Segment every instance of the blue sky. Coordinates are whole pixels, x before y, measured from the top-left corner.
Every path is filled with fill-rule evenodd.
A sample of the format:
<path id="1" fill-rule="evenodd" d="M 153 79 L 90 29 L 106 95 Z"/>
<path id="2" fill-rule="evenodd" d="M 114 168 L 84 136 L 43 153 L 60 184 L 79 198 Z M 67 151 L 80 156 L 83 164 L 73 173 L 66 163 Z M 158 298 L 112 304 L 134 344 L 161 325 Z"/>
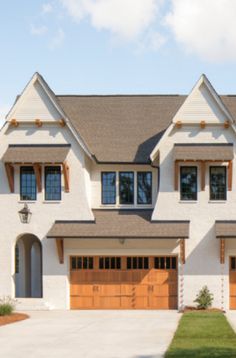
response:
<path id="1" fill-rule="evenodd" d="M 78 94 L 157 93 L 188 93 L 201 74 L 205 73 L 219 93 L 236 93 L 236 24 L 235 20 L 236 10 L 236 2 L 229 0 L 61 0 L 32 1 L 26 0 L 16 1 L 1 1 L 0 22 L 1 64 L 0 71 L 0 117 L 2 118 L 17 95 L 24 87 L 35 71 L 40 72 L 56 94 Z"/>

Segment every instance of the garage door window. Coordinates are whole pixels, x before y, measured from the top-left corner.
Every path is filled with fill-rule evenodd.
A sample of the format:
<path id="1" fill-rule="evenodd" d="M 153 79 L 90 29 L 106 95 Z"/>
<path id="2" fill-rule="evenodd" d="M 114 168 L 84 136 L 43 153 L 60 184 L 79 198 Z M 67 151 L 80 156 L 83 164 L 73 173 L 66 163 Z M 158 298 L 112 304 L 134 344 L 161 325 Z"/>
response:
<path id="1" fill-rule="evenodd" d="M 74 270 L 78 270 L 82 269 L 86 270 L 89 269 L 93 269 L 94 264 L 93 261 L 93 257 L 71 257 L 71 269 Z"/>
<path id="2" fill-rule="evenodd" d="M 176 269 L 176 257 L 155 257 L 154 260 L 154 268 L 157 269 L 164 269 L 162 270 L 169 269 Z"/>
<path id="3" fill-rule="evenodd" d="M 149 257 L 127 257 L 127 269 L 149 269 Z"/>
<path id="4" fill-rule="evenodd" d="M 230 266 L 231 270 L 236 270 L 236 257 L 231 257 L 231 262 Z"/>
<path id="5" fill-rule="evenodd" d="M 99 269 L 121 269 L 121 258 L 119 257 L 100 257 L 99 260 Z"/>

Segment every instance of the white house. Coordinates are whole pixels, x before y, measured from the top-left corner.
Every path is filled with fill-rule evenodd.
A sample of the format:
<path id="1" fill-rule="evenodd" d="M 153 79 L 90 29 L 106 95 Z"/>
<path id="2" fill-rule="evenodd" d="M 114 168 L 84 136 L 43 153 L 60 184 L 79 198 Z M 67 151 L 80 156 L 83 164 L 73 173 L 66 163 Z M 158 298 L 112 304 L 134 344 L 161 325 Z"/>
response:
<path id="1" fill-rule="evenodd" d="M 19 307 L 36 309 L 176 309 L 188 305 L 192 305 L 198 291 L 206 284 L 214 295 L 214 306 L 225 309 L 236 309 L 236 181 L 234 176 L 236 132 L 236 96 L 219 96 L 203 74 L 188 96 L 166 95 L 71 96 L 54 94 L 40 74 L 36 73 L 16 100 L 7 117 L 0 134 L 0 195 L 1 205 L 0 296 L 7 295 L 17 298 Z"/>

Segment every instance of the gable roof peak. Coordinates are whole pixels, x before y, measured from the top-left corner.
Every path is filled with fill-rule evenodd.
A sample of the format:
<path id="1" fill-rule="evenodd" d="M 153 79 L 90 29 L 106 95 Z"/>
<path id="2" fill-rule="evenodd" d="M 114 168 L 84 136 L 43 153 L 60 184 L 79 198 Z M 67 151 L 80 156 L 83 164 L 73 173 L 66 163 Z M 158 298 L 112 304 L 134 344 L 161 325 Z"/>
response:
<path id="1" fill-rule="evenodd" d="M 203 120 L 196 111 L 196 104 L 199 108 L 202 117 L 203 115 L 207 118 L 213 123 L 219 121 L 214 113 L 213 106 L 217 106 L 218 110 L 218 114 L 219 118 L 224 118 L 228 120 L 232 123 L 234 122 L 231 114 L 219 95 L 218 94 L 206 75 L 207 74 L 202 73 L 198 80 L 193 87 L 189 94 L 180 108 L 173 119 L 173 123 L 180 121 L 184 122 L 187 121 L 188 123 Z M 205 95 L 201 86 L 205 86 L 206 91 Z M 196 112 L 193 116 L 191 113 L 193 109 Z M 207 100 L 207 92 L 210 96 L 209 95 Z"/>

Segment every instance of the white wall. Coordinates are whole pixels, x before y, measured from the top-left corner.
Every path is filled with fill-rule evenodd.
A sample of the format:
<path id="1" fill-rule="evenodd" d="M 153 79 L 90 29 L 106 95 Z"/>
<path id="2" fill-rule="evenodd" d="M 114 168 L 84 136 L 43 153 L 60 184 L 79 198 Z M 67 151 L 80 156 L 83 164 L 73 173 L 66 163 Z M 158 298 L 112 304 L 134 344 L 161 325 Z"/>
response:
<path id="1" fill-rule="evenodd" d="M 38 194 L 36 202 L 27 202 L 32 213 L 32 218 L 30 224 L 21 224 L 18 213 L 23 206 L 19 192 L 19 167 L 15 166 L 15 193 L 10 193 L 3 163 L 0 163 L 0 192 L 1 208 L 0 223 L 1 227 L 0 244 L 0 295 L 15 295 L 14 274 L 14 252 L 16 239 L 23 233 L 29 233 L 38 237 L 42 244 L 43 264 L 43 298 L 49 307 L 58 309 L 69 308 L 69 254 L 104 254 L 121 255 L 132 254 L 155 255 L 179 253 L 179 244 L 174 240 L 126 240 L 123 245 L 117 240 L 65 240 L 65 264 L 59 264 L 55 240 L 46 238 L 47 233 L 55 220 L 93 220 L 92 208 L 101 208 L 101 171 L 151 170 L 153 174 L 153 202 L 154 206 L 153 219 L 166 220 L 190 220 L 190 238 L 186 242 L 186 264 L 180 268 L 179 296 L 185 305 L 192 304 L 198 290 L 206 283 L 214 294 L 214 306 L 228 308 L 228 256 L 236 253 L 236 243 L 232 240 L 226 243 L 226 262 L 224 266 L 219 265 L 219 241 L 215 238 L 214 225 L 216 219 L 235 219 L 236 205 L 236 183 L 234 174 L 232 191 L 228 195 L 226 202 L 209 202 L 209 187 L 208 168 L 206 168 L 206 191 L 200 191 L 200 183 L 197 202 L 180 202 L 179 191 L 175 192 L 173 186 L 174 178 L 173 147 L 174 143 L 235 143 L 235 135 L 231 129 L 226 129 L 222 126 L 208 126 L 203 130 L 198 126 L 184 126 L 180 129 L 174 129 L 162 145 L 160 151 L 160 191 L 157 197 L 157 169 L 148 166 L 120 165 L 98 165 L 91 162 L 67 127 L 62 128 L 53 121 L 60 119 L 60 115 L 51 103 L 37 82 L 26 92 L 21 105 L 11 115 L 20 122 L 19 127 L 6 129 L 6 125 L 0 133 L 0 158 L 4 154 L 9 144 L 49 144 L 70 143 L 71 147 L 68 157 L 68 163 L 70 167 L 70 192 L 65 194 L 62 176 L 62 200 L 58 202 L 46 202 L 44 198 L 44 189 Z M 203 86 L 197 91 L 193 91 L 192 97 L 187 100 L 185 106 L 180 110 L 176 119 L 188 122 L 205 120 L 209 123 L 219 123 L 225 121 L 225 115 Z M 51 124 L 45 124 L 39 129 L 30 122 L 36 119 L 50 120 Z M 112 207 L 119 207 L 117 199 L 117 205 Z M 183 290 L 180 289 L 183 282 Z"/>
<path id="2" fill-rule="evenodd" d="M 31 124 L 27 125 L 22 123 L 19 127 L 10 129 L 0 134 L 0 156 L 2 157 L 9 144 L 30 144 L 43 143 L 48 144 L 71 143 L 71 148 L 67 160 L 70 170 L 70 192 L 65 194 L 64 187 L 64 180 L 62 175 L 62 200 L 59 202 L 46 202 L 44 196 L 44 172 L 42 175 L 42 180 L 43 188 L 42 192 L 37 194 L 37 201 L 27 203 L 32 213 L 30 224 L 21 224 L 18 211 L 23 208 L 24 203 L 20 199 L 20 193 L 19 166 L 15 165 L 15 193 L 10 193 L 7 179 L 3 163 L 0 163 L 0 178 L 1 184 L 0 188 L 1 208 L 0 222 L 1 228 L 0 244 L 1 248 L 0 253 L 0 296 L 5 295 L 15 295 L 14 274 L 14 250 L 17 237 L 25 232 L 36 235 L 42 243 L 43 255 L 43 294 L 44 300 L 56 308 L 67 308 L 68 292 L 65 288 L 68 280 L 68 274 L 66 265 L 59 265 L 55 242 L 46 239 L 46 235 L 53 224 L 54 220 L 90 220 L 94 218 L 90 208 L 88 186 L 88 171 L 84 152 L 66 127 L 62 128 L 57 125 L 48 125 L 44 124 L 42 128 L 37 128 Z"/>
<path id="3" fill-rule="evenodd" d="M 206 182 L 205 191 L 201 191 L 201 169 L 198 163 L 180 163 L 180 165 L 196 165 L 198 168 L 198 198 L 196 202 L 180 201 L 180 191 L 174 191 L 174 170 L 173 149 L 174 143 L 235 143 L 235 135 L 232 129 L 226 129 L 222 126 L 220 127 L 208 126 L 204 129 L 200 129 L 200 126 L 184 126 L 180 129 L 174 129 L 160 148 L 160 190 L 153 214 L 153 219 L 166 220 L 190 220 L 190 236 L 186 243 L 186 263 L 183 268 L 184 280 L 184 305 L 192 305 L 198 291 L 206 284 L 214 295 L 214 306 L 218 307 L 222 307 L 221 286 L 223 277 L 225 288 L 223 300 L 224 308 L 228 308 L 228 257 L 223 269 L 220 264 L 220 254 L 219 241 L 215 236 L 215 220 L 235 220 L 236 206 L 236 185 L 235 176 L 236 160 L 233 161 L 234 172 L 232 190 L 227 192 L 227 201 L 210 201 L 209 196 L 209 162 L 206 166 Z M 236 246 L 236 241 L 231 240 L 231 248 Z M 211 165 L 227 165 L 227 163 L 211 163 Z M 229 256 L 230 248 L 225 255 Z"/>

